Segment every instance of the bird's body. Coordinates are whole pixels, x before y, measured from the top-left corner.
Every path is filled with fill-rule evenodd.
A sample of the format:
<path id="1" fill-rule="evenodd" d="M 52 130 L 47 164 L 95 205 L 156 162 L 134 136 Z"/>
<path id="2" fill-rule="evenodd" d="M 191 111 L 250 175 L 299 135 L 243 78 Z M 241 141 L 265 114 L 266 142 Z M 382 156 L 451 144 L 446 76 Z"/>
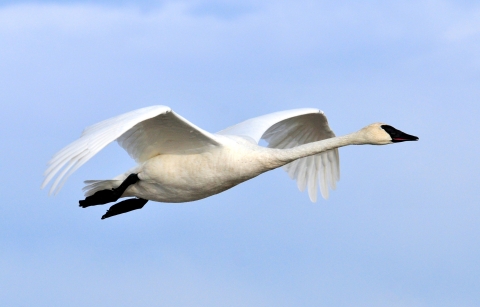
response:
<path id="1" fill-rule="evenodd" d="M 254 145 L 240 138 L 236 140 L 221 136 L 222 145 L 206 152 L 196 154 L 184 155 L 165 154 L 156 156 L 143 163 L 135 170 L 138 174 L 140 181 L 126 190 L 124 196 L 136 196 L 155 201 L 164 202 L 186 202 L 201 199 L 224 191 L 271 169 L 272 164 L 266 159 L 261 159 L 266 156 L 265 148 Z"/>
<path id="2" fill-rule="evenodd" d="M 357 132 L 337 138 L 329 127 L 325 115 L 317 109 L 299 109 L 274 113 L 248 120 L 214 134 L 209 133 L 197 127 L 164 106 L 154 106 L 127 113 L 86 128 L 79 139 L 58 152 L 49 163 L 42 188 L 58 174 L 50 192 L 58 192 L 68 176 L 105 146 L 115 140 L 138 162 L 137 166 L 111 180 L 89 180 L 85 189 L 87 198 L 79 203 L 83 207 L 115 201 L 122 197 L 138 197 L 113 205 L 103 218 L 141 208 L 149 200 L 174 203 L 193 201 L 217 194 L 270 170 L 283 166 L 292 179 L 296 179 L 300 190 L 307 188 L 311 201 L 316 201 L 318 185 L 324 197 L 328 197 L 328 186 L 335 189 L 335 182 L 339 180 L 339 168 L 338 147 L 355 144 L 370 144 L 381 145 L 417 139 L 390 126 L 379 123 L 370 125 Z M 264 139 L 269 143 L 268 147 L 258 146 L 260 139 Z"/>

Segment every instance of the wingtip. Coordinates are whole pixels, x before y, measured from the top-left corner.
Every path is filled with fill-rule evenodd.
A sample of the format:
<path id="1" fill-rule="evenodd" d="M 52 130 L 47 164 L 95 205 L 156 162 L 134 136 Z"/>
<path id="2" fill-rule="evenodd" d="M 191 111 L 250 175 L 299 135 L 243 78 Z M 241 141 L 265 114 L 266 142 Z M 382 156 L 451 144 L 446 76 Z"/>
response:
<path id="1" fill-rule="evenodd" d="M 43 190 L 46 186 L 46 185 L 49 183 L 44 180 L 41 185 L 40 188 L 41 189 Z"/>
<path id="2" fill-rule="evenodd" d="M 327 190 L 326 192 L 321 190 L 321 194 L 323 199 L 328 200 L 329 198 L 329 191 Z"/>

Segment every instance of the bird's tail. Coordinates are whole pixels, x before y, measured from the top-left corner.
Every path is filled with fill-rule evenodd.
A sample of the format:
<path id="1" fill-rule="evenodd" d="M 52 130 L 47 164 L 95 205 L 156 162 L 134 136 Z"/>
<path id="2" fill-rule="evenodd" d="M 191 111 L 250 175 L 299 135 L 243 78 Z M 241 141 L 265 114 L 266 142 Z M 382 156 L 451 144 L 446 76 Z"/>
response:
<path id="1" fill-rule="evenodd" d="M 122 180 L 87 180 L 83 182 L 85 183 L 85 185 L 83 189 L 85 197 L 91 196 L 92 195 L 98 191 L 104 190 L 108 190 L 116 188 L 122 183 Z"/>

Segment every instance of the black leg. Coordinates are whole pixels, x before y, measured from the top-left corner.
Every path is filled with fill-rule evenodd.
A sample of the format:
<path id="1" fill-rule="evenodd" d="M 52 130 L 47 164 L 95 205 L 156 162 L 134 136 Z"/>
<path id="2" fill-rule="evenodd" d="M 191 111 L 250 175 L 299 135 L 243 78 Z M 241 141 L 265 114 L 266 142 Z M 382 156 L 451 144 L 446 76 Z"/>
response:
<path id="1" fill-rule="evenodd" d="M 111 206 L 106 213 L 102 216 L 102 220 L 113 216 L 128 212 L 133 210 L 140 209 L 148 202 L 148 200 L 139 198 L 134 198 L 132 199 L 128 199 Z"/>
<path id="2" fill-rule="evenodd" d="M 122 183 L 119 187 L 109 190 L 104 190 L 98 191 L 94 194 L 85 198 L 85 200 L 79 200 L 79 206 L 84 208 L 97 205 L 104 204 L 117 201 L 129 186 L 139 181 L 138 174 L 130 174 Z"/>

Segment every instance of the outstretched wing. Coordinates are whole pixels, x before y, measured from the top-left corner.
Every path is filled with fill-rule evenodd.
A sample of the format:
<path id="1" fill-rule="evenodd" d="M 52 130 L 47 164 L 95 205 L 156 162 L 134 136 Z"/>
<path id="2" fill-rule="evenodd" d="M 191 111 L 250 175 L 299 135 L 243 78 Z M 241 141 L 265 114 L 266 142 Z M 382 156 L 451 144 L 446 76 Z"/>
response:
<path id="1" fill-rule="evenodd" d="M 185 154 L 195 152 L 201 152 L 219 144 L 213 135 L 199 128 L 172 111 L 168 106 L 152 106 L 126 113 L 103 121 L 86 128 L 79 139 L 73 142 L 55 154 L 49 162 L 49 166 L 44 174 L 45 178 L 41 188 L 43 188 L 58 174 L 50 189 L 50 193 L 57 193 L 71 174 L 107 145 L 116 140 L 128 152 L 130 156 L 138 162 L 142 162 L 160 154 Z"/>
<path id="2" fill-rule="evenodd" d="M 286 111 L 278 112 L 254 118 L 225 129 L 217 133 L 224 135 L 233 135 L 242 136 L 248 139 L 252 139 L 257 143 L 262 139 L 267 140 L 269 148 L 291 148 L 304 144 L 330 138 L 336 136 L 330 128 L 326 117 L 323 112 L 317 109 L 297 109 Z M 328 185 L 332 189 L 336 189 L 336 181 L 340 179 L 339 158 L 338 149 L 333 149 L 319 154 L 299 159 L 288 164 L 283 167 L 288 173 L 291 178 L 297 180 L 298 189 L 303 192 L 307 186 L 310 200 L 315 203 L 317 199 L 318 184 L 322 195 L 326 200 L 329 196 Z"/>

